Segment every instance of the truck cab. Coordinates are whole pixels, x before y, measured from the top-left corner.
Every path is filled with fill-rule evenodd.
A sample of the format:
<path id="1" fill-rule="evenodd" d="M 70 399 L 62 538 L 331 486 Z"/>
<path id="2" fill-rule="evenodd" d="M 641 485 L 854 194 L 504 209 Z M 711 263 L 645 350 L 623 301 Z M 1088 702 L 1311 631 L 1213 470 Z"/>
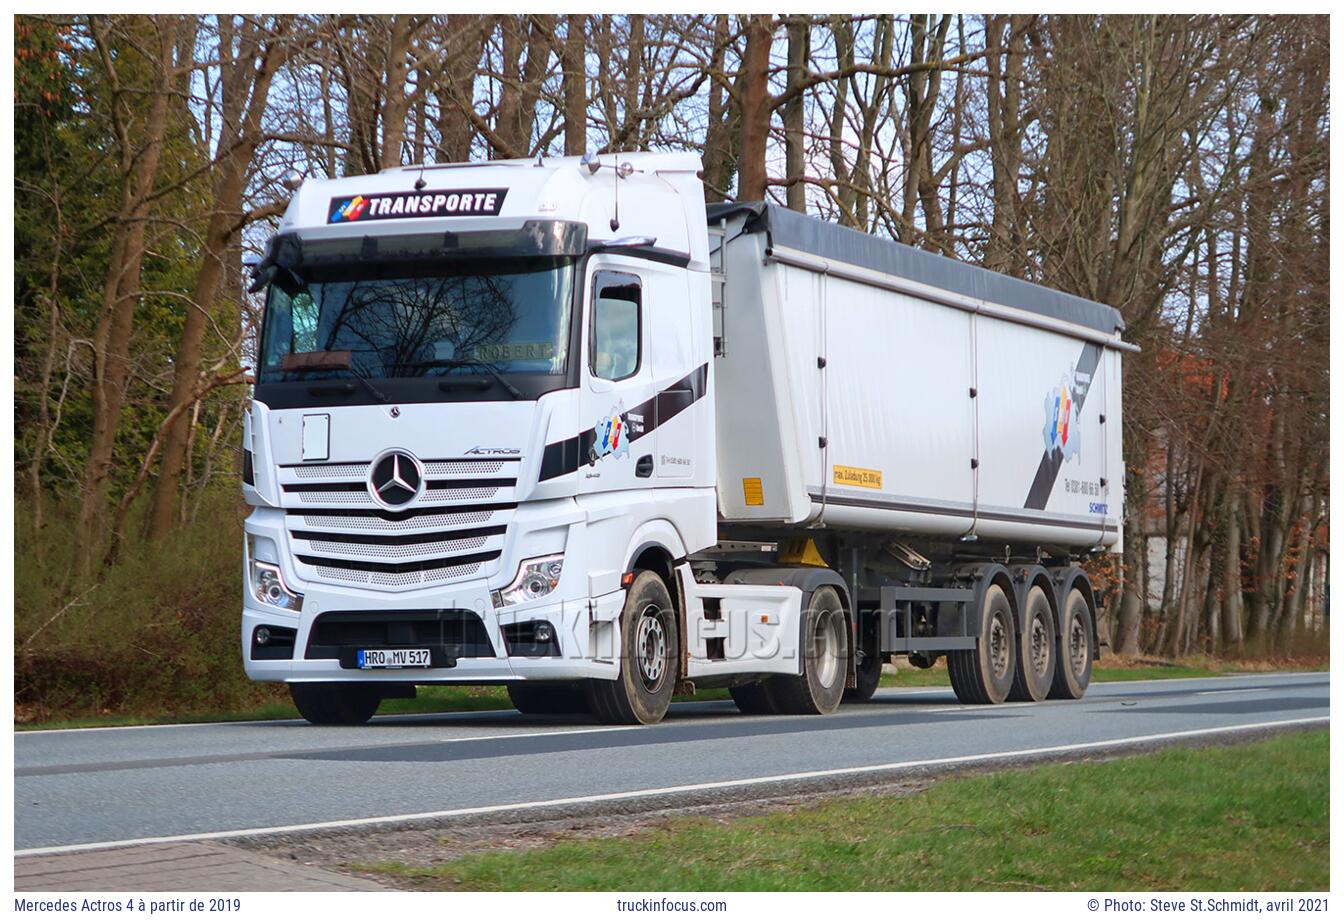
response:
<path id="1" fill-rule="evenodd" d="M 302 182 L 258 268 L 254 287 L 267 293 L 254 396 L 244 431 L 244 495 L 254 509 L 245 524 L 247 581 L 242 621 L 242 654 L 250 678 L 290 682 L 301 709 L 318 721 L 353 721 L 380 698 L 410 692 L 410 683 L 546 683 L 555 692 L 587 679 L 615 679 L 620 669 L 620 617 L 633 572 L 653 572 L 670 597 L 677 563 L 716 540 L 708 249 L 697 156 L 632 154 L 452 167 L 398 168 L 374 176 Z M 673 622 L 643 623 L 658 698 L 669 695 L 675 676 Z"/>

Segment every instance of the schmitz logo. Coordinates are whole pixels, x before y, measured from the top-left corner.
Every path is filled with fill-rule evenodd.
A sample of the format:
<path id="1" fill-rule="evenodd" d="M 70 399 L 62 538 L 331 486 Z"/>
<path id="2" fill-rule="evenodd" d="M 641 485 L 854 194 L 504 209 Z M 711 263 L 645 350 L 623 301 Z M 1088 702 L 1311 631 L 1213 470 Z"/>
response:
<path id="1" fill-rule="evenodd" d="M 384 193 L 335 197 L 330 200 L 328 224 L 334 224 L 361 221 L 434 217 L 497 216 L 500 212 L 508 190 L 503 188 L 479 189 Z"/>

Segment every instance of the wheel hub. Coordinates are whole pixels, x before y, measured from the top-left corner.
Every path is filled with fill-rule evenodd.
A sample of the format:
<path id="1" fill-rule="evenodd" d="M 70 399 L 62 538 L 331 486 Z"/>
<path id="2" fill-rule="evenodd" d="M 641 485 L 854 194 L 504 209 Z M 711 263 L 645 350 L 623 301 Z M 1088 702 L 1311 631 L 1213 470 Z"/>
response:
<path id="1" fill-rule="evenodd" d="M 651 606 L 643 612 L 639 621 L 636 634 L 636 654 L 641 678 L 649 689 L 654 689 L 660 682 L 664 674 L 667 645 L 665 628 L 656 608 Z"/>
<path id="2" fill-rule="evenodd" d="M 1086 637 L 1086 630 L 1080 618 L 1075 615 L 1072 619 L 1070 629 L 1069 643 L 1070 661 L 1074 674 L 1082 674 L 1086 667 L 1088 651 Z"/>
<path id="3" fill-rule="evenodd" d="M 1048 670 L 1050 651 L 1050 638 L 1048 629 L 1040 616 L 1033 621 L 1031 640 L 1031 647 L 1032 663 L 1034 671 L 1038 676 L 1044 676 Z"/>
<path id="4" fill-rule="evenodd" d="M 841 666 L 839 629 L 842 625 L 842 618 L 837 611 L 822 611 L 817 618 L 813 644 L 813 659 L 816 676 L 821 686 L 828 687 L 833 685 Z"/>
<path id="5" fill-rule="evenodd" d="M 1008 630 L 1003 620 L 1002 615 L 996 614 L 991 626 L 990 639 L 990 659 L 996 678 L 1002 678 L 1008 671 L 1010 658 L 1009 647 Z"/>

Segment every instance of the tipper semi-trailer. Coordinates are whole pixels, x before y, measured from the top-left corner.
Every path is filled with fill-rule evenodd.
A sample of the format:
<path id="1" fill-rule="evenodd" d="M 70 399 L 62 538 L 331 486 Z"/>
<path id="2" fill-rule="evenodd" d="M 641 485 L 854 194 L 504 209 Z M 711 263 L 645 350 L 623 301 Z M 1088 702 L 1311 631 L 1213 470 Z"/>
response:
<path id="1" fill-rule="evenodd" d="M 372 176 L 291 181 L 295 194 L 253 277 L 267 299 L 242 460 L 248 516 L 241 649 L 249 677 L 288 683 L 299 711 L 313 723 L 363 723 L 382 702 L 433 684 L 499 684 L 523 713 L 584 713 L 613 724 L 658 722 L 675 692 L 725 686 L 744 713 L 824 713 L 873 695 L 884 663 L 899 655 L 924 668 L 945 657 L 954 693 L 966 703 L 1082 697 L 1098 652 L 1097 601 L 1081 562 L 1121 546 L 1124 469 L 1121 448 L 1122 319 L 1113 308 L 759 202 L 707 206 L 694 154 L 634 153 L 391 169 Z"/>

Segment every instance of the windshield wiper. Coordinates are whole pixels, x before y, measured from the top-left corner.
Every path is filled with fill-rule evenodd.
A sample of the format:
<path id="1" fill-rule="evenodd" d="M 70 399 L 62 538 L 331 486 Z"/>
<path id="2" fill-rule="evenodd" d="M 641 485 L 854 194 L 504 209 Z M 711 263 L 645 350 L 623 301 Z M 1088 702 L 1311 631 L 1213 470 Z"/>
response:
<path id="1" fill-rule="evenodd" d="M 351 351 L 302 352 L 287 354 L 281 359 L 281 370 L 286 373 L 302 373 L 312 371 L 346 371 L 363 385 L 370 394 L 381 403 L 387 403 L 390 399 L 378 389 L 369 378 L 354 367 Z"/>
<path id="2" fill-rule="evenodd" d="M 432 359 L 409 363 L 409 367 L 422 368 L 443 367 L 450 368 L 470 366 L 476 366 L 483 369 L 508 392 L 516 399 L 525 397 L 523 392 L 510 382 L 492 363 L 476 358 L 453 358 L 451 359 Z M 440 382 L 441 387 L 446 383 L 452 382 L 445 380 Z"/>

